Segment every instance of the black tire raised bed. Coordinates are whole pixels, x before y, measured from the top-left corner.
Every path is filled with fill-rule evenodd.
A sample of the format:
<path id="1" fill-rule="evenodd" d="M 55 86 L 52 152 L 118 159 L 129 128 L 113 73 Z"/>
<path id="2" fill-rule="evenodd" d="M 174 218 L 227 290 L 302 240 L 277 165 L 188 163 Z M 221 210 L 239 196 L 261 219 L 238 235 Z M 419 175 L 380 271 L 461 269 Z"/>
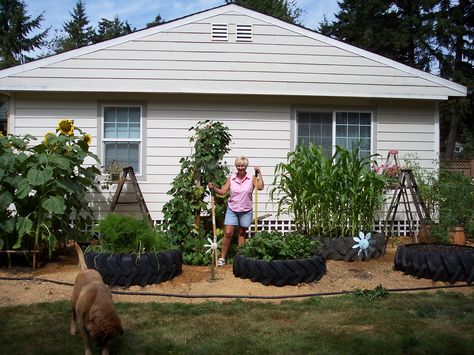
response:
<path id="1" fill-rule="evenodd" d="M 84 254 L 87 267 L 98 271 L 107 285 L 128 287 L 134 285 L 147 286 L 145 285 L 160 283 L 169 280 L 182 273 L 182 252 L 179 250 L 174 250 L 159 253 L 127 254 L 97 253 L 92 252 Z"/>
<path id="2" fill-rule="evenodd" d="M 359 254 L 359 248 L 352 248 L 356 243 L 352 237 L 336 238 L 320 238 L 323 245 L 322 256 L 327 260 L 358 261 L 356 260 L 366 261 L 379 258 L 385 254 L 385 237 L 380 233 L 371 232 L 371 238 L 374 242 L 367 247 L 367 255 L 364 251 Z"/>
<path id="3" fill-rule="evenodd" d="M 255 282 L 259 282 L 265 285 L 285 286 L 286 285 L 297 285 L 301 283 L 308 283 L 319 280 L 326 273 L 326 264 L 324 259 L 319 255 L 310 258 L 289 260 L 274 260 L 270 261 L 250 259 L 242 255 L 238 255 L 234 258 L 233 267 L 233 274 L 237 277 L 250 279 Z"/>
<path id="4" fill-rule="evenodd" d="M 422 278 L 431 279 L 434 281 L 445 281 L 451 283 L 458 281 L 464 281 L 471 284 L 474 279 L 474 247 L 450 244 L 422 243 L 420 244 L 408 244 L 398 246 L 395 256 L 394 265 L 395 270 L 401 271 L 407 274 Z"/>

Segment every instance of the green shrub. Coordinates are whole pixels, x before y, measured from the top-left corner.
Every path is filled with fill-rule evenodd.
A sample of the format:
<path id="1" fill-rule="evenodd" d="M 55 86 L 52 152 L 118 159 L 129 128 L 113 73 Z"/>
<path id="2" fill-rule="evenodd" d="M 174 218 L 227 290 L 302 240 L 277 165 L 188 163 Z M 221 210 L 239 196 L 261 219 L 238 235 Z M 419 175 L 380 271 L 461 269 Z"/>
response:
<path id="1" fill-rule="evenodd" d="M 474 186 L 471 182 L 470 178 L 460 173 L 442 170 L 439 179 L 436 183 L 436 189 L 438 196 L 440 234 L 438 240 L 445 241 L 448 239 L 448 232 L 455 227 L 466 227 L 469 233 L 472 227 L 474 216 Z"/>
<path id="2" fill-rule="evenodd" d="M 119 253 L 131 253 L 158 252 L 173 249 L 172 245 L 168 239 L 167 234 L 154 228 L 150 227 L 146 220 L 140 220 L 133 217 L 115 214 L 111 213 L 99 221 L 98 225 L 92 231 L 100 233 L 100 245 L 88 247 L 88 251 L 114 252 Z"/>
<path id="3" fill-rule="evenodd" d="M 311 257 L 316 254 L 320 245 L 317 240 L 308 238 L 305 234 L 293 233 L 283 234 L 277 231 L 267 232 L 268 231 L 257 232 L 254 237 L 251 238 L 241 247 L 240 252 L 250 258 L 268 260 L 266 261 L 275 260 L 298 259 Z"/>

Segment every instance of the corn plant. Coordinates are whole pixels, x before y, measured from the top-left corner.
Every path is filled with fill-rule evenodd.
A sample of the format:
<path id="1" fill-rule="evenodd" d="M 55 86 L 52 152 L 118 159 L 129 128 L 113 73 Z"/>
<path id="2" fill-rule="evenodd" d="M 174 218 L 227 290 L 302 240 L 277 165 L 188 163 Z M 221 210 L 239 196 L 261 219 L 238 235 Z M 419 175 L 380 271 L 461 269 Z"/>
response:
<path id="1" fill-rule="evenodd" d="M 336 146 L 335 153 L 330 157 L 325 156 L 322 147 L 312 145 L 298 145 L 294 151 L 288 154 L 287 161 L 277 165 L 275 169 L 275 177 L 270 194 L 272 200 L 277 202 L 277 215 L 285 213 L 293 218 L 298 231 L 319 237 L 326 236 L 336 237 L 353 236 L 359 231 L 372 229 L 375 214 L 383 202 L 384 179 L 371 169 L 372 165 L 376 163 L 372 156 L 359 158 L 359 147 L 349 150 Z"/>

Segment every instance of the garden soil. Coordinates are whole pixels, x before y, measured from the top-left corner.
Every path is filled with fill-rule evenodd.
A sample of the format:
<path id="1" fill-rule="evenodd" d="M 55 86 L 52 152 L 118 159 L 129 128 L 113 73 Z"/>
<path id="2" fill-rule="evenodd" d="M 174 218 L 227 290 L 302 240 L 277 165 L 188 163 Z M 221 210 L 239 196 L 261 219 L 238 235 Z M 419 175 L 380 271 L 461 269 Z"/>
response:
<path id="1" fill-rule="evenodd" d="M 398 244 L 411 242 L 411 238 L 392 238 L 388 246 L 386 255 L 378 259 L 365 262 L 326 261 L 327 272 L 320 280 L 309 284 L 279 287 L 267 286 L 244 279 L 233 277 L 232 264 L 217 269 L 215 279 L 211 278 L 210 268 L 183 265 L 183 273 L 170 281 L 144 287 L 134 286 L 128 288 L 114 287 L 112 291 L 147 294 L 149 295 L 113 294 L 114 302 L 170 302 L 193 303 L 209 301 L 226 302 L 234 299 L 234 295 L 250 301 L 262 301 L 251 297 L 268 297 L 264 301 L 280 302 L 284 299 L 302 300 L 307 297 L 283 298 L 268 300 L 270 296 L 286 297 L 291 296 L 329 294 L 359 290 L 372 290 L 381 285 L 387 290 L 411 288 L 418 289 L 434 287 L 447 287 L 448 283 L 416 278 L 393 269 L 395 251 Z M 10 280 L 0 279 L 0 306 L 21 305 L 70 299 L 74 280 L 79 268 L 75 249 L 71 247 L 62 252 L 55 259 L 36 269 L 15 267 L 0 267 L 0 278 L 33 278 L 33 280 Z M 453 287 L 445 290 L 474 294 L 474 287 Z M 453 285 L 466 285 L 462 281 Z M 51 280 L 59 283 L 53 283 L 45 280 Z"/>

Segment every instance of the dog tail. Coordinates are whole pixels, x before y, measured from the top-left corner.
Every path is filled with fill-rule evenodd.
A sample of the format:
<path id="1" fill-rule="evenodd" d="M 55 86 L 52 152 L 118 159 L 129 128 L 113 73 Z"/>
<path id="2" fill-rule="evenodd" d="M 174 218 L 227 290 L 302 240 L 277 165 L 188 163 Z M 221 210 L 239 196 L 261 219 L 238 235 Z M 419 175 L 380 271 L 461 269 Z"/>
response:
<path id="1" fill-rule="evenodd" d="M 76 241 L 74 244 L 78 255 L 79 263 L 81 270 L 84 270 L 88 268 L 86 264 L 83 252 L 80 246 L 79 246 Z"/>

